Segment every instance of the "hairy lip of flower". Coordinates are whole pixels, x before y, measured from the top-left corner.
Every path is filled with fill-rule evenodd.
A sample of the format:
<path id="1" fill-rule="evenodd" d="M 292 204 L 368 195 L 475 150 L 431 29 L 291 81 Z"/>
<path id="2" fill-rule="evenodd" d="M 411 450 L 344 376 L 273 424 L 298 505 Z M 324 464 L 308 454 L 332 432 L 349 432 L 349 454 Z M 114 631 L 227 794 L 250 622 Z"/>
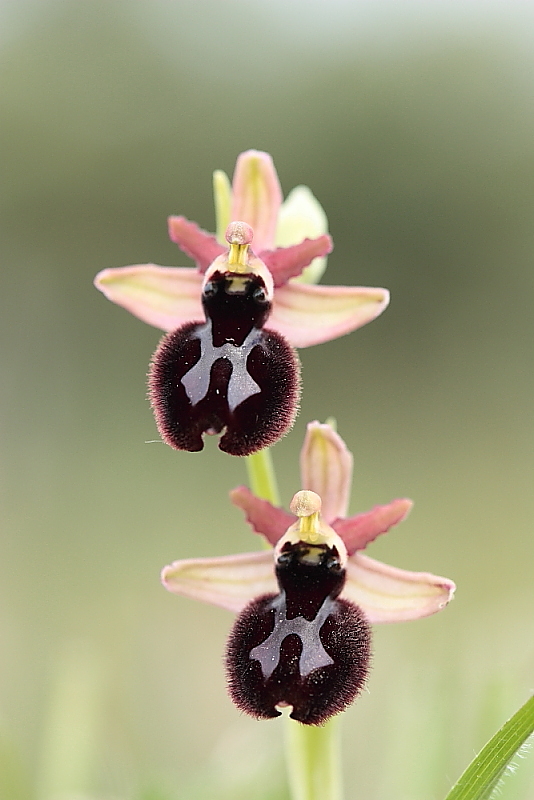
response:
<path id="1" fill-rule="evenodd" d="M 226 664 L 229 694 L 238 708 L 258 719 L 268 719 L 280 716 L 280 707 L 291 706 L 291 718 L 308 725 L 320 725 L 352 703 L 365 684 L 370 664 L 370 638 L 369 627 L 361 611 L 344 600 L 326 598 L 316 617 L 310 622 L 301 617 L 288 618 L 284 596 L 267 595 L 252 602 L 237 618 L 228 641 L 226 656 Z M 258 642 L 257 629 L 259 622 L 265 626 L 260 635 L 268 637 Z"/>
<path id="2" fill-rule="evenodd" d="M 232 223 L 227 230 L 229 251 L 215 260 L 206 273 L 202 290 L 202 299 L 205 321 L 185 324 L 163 338 L 153 358 L 149 378 L 150 396 L 160 434 L 166 443 L 178 450 L 198 451 L 203 448 L 203 433 L 222 433 L 219 448 L 232 455 L 245 456 L 274 443 L 290 429 L 296 416 L 300 384 L 299 362 L 295 352 L 279 333 L 263 330 L 272 306 L 272 278 L 262 261 L 248 251 L 254 231 L 243 223 Z"/>
<path id="3" fill-rule="evenodd" d="M 298 529 L 281 538 L 275 559 L 275 571 L 279 593 L 265 595 L 253 600 L 236 619 L 228 640 L 226 662 L 229 692 L 237 707 L 258 719 L 280 716 L 279 705 L 291 705 L 291 718 L 306 724 L 319 725 L 351 703 L 362 689 L 367 676 L 370 659 L 370 630 L 362 611 L 355 605 L 339 598 L 345 579 L 343 544 L 337 535 L 320 520 L 320 498 L 312 492 L 303 491 L 295 496 L 292 507 L 299 517 Z"/>

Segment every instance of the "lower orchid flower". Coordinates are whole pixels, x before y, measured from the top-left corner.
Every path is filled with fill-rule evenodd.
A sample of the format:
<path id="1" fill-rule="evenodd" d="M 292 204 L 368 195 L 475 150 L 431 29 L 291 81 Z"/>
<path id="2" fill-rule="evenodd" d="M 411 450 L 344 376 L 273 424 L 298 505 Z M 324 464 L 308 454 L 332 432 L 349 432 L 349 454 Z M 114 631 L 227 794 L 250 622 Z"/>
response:
<path id="1" fill-rule="evenodd" d="M 355 330 L 378 316 L 389 303 L 389 293 L 383 288 L 311 285 L 323 272 L 332 245 L 323 211 L 307 187 L 297 187 L 282 204 L 281 187 L 270 155 L 252 150 L 239 155 L 231 188 L 225 173 L 216 172 L 214 178 L 218 236 L 206 232 L 184 217 L 172 216 L 168 221 L 170 238 L 196 262 L 196 268 L 172 268 L 146 264 L 102 270 L 95 278 L 95 285 L 105 296 L 146 322 L 167 331 L 154 357 L 150 377 L 150 394 L 158 429 L 164 441 L 178 450 L 198 451 L 203 448 L 203 434 L 224 432 L 218 446 L 231 455 L 249 455 L 277 441 L 291 427 L 296 414 L 299 390 L 298 360 L 293 348 L 323 343 Z M 254 252 L 249 248 L 254 237 Z"/>
<path id="2" fill-rule="evenodd" d="M 360 553 L 370 542 L 406 517 L 413 503 L 403 498 L 352 517 L 346 517 L 352 471 L 352 457 L 341 438 L 329 424 L 309 423 L 301 455 L 301 491 L 292 499 L 291 514 L 255 496 L 244 486 L 231 492 L 232 502 L 242 508 L 254 530 L 265 538 L 274 550 L 222 557 L 177 561 L 163 569 L 162 582 L 169 591 L 212 603 L 239 613 L 228 641 L 226 662 L 230 696 L 239 708 L 257 718 L 278 717 L 280 707 L 292 706 L 291 717 L 305 724 L 319 725 L 351 703 L 364 686 L 370 663 L 370 624 L 418 619 L 443 609 L 452 598 L 456 587 L 452 581 L 429 573 L 406 571 L 383 564 Z"/>

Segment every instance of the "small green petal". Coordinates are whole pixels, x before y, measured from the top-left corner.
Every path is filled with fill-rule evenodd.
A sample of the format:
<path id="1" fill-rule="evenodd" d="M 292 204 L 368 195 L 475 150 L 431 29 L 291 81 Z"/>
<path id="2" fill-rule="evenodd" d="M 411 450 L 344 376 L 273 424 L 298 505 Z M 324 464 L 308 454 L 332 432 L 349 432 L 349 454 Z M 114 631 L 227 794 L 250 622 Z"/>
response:
<path id="1" fill-rule="evenodd" d="M 280 209 L 276 234 L 276 245 L 286 247 L 297 243 L 307 238 L 313 239 L 328 232 L 328 223 L 326 215 L 322 207 L 307 186 L 297 186 L 289 194 Z M 324 273 L 327 262 L 326 257 L 320 257 L 313 260 L 300 276 L 294 280 L 304 283 L 317 283 Z"/>

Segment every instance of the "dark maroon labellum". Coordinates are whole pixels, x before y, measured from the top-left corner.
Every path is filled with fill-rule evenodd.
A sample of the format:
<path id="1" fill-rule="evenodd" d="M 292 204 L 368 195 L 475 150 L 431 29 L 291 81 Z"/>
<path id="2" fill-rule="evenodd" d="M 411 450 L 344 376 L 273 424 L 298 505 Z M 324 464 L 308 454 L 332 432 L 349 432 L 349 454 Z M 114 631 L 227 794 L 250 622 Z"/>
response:
<path id="1" fill-rule="evenodd" d="M 292 425 L 297 412 L 300 384 L 299 362 L 295 351 L 279 333 L 262 330 L 271 309 L 262 278 L 256 275 L 216 272 L 204 287 L 202 299 L 207 321 L 189 323 L 164 336 L 153 358 L 149 378 L 150 397 L 159 431 L 164 441 L 176 449 L 191 451 L 203 450 L 203 433 L 219 434 L 226 429 L 219 443 L 220 449 L 232 455 L 244 456 L 275 443 Z"/>
<path id="2" fill-rule="evenodd" d="M 367 677 L 370 660 L 370 629 L 361 610 L 355 605 L 339 597 L 345 581 L 345 571 L 341 568 L 336 549 L 302 543 L 296 545 L 286 544 L 275 567 L 281 594 L 262 596 L 251 602 L 238 617 L 229 638 L 226 661 L 230 696 L 240 709 L 257 718 L 274 718 L 282 713 L 275 707 L 282 705 L 293 706 L 289 717 L 306 724 L 320 725 L 351 703 L 359 693 Z"/>

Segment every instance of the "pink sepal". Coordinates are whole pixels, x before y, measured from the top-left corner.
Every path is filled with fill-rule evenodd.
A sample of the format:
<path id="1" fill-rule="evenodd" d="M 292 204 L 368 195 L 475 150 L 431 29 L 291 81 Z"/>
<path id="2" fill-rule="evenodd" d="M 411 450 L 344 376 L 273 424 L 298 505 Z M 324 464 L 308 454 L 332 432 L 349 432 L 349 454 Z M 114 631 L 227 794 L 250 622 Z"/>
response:
<path id="1" fill-rule="evenodd" d="M 444 608 L 452 599 L 456 587 L 454 583 L 446 578 L 423 572 L 410 572 L 383 564 L 357 552 L 347 560 L 347 577 L 342 596 L 358 605 L 364 612 L 369 622 L 373 624 L 397 622 L 412 620 L 433 614 Z"/>
<path id="2" fill-rule="evenodd" d="M 406 571 L 389 566 L 358 553 L 349 558 L 347 565 L 347 578 L 341 597 L 358 604 L 371 624 L 413 620 L 432 614 L 442 609 L 453 597 L 455 586 L 452 581 L 429 573 Z M 216 605 L 234 612 L 238 613 L 252 600 L 264 594 L 279 592 L 275 576 L 272 550 L 213 558 L 202 558 L 177 561 L 164 568 L 161 575 L 163 585 L 171 592 Z"/>
<path id="3" fill-rule="evenodd" d="M 255 532 L 261 535 L 274 547 L 278 541 L 286 532 L 289 527 L 296 522 L 297 518 L 283 509 L 274 506 L 267 501 L 256 497 L 246 486 L 240 486 L 229 492 L 231 501 L 245 512 L 247 520 Z"/>
<path id="4" fill-rule="evenodd" d="M 162 267 L 152 264 L 143 264 L 102 270 L 95 278 L 94 284 L 109 300 L 124 308 L 148 324 L 166 331 L 173 330 L 183 324 L 193 321 L 203 321 L 205 317 L 201 302 L 201 294 L 202 276 L 193 268 Z"/>
<path id="5" fill-rule="evenodd" d="M 381 534 L 387 532 L 390 528 L 404 520 L 413 506 L 413 502 L 408 499 L 397 499 L 386 505 L 377 505 L 370 511 L 347 518 L 340 518 L 330 523 L 334 529 L 343 540 L 346 546 L 349 556 L 359 550 L 363 549 Z"/>
<path id="6" fill-rule="evenodd" d="M 178 245 L 183 252 L 195 261 L 200 272 L 204 273 L 208 267 L 216 258 L 228 249 L 224 246 L 218 243 L 216 237 L 200 228 L 197 224 L 181 216 L 169 216 L 168 221 L 168 230 L 170 239 Z"/>
<path id="7" fill-rule="evenodd" d="M 313 491 L 322 498 L 322 517 L 329 525 L 335 519 L 344 517 L 347 512 L 352 476 L 353 458 L 344 441 L 330 425 L 313 421 L 308 424 L 300 456 L 301 485 L 303 489 Z"/>
<path id="8" fill-rule="evenodd" d="M 273 275 L 274 287 L 281 287 L 291 278 L 299 276 L 306 267 L 317 257 L 324 257 L 333 250 L 333 243 L 331 237 L 326 234 L 314 239 L 307 238 L 297 244 L 272 250 L 264 250 L 259 255 Z"/>
<path id="9" fill-rule="evenodd" d="M 161 579 L 165 588 L 171 592 L 216 605 L 237 613 L 241 611 L 252 599 L 267 593 L 278 593 L 278 587 L 275 576 L 272 550 L 213 558 L 201 558 L 176 561 L 162 570 Z"/>
<path id="10" fill-rule="evenodd" d="M 386 289 L 378 288 L 315 285 L 292 282 L 277 289 L 274 296 L 273 309 L 265 327 L 279 331 L 293 346 L 300 348 L 322 343 L 346 334 L 362 326 L 377 317 L 389 304 L 389 293 Z"/>

